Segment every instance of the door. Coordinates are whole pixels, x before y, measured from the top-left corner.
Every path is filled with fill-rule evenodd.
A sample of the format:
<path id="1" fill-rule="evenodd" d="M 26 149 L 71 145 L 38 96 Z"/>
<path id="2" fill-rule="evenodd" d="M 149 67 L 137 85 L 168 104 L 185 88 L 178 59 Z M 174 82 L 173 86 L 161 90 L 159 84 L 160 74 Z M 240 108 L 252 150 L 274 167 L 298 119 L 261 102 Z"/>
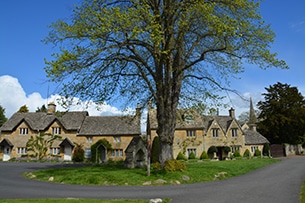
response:
<path id="1" fill-rule="evenodd" d="M 72 159 L 72 147 L 70 145 L 66 145 L 64 151 L 64 161 L 71 161 Z"/>
<path id="2" fill-rule="evenodd" d="M 3 161 L 8 161 L 10 158 L 11 148 L 9 146 L 5 146 L 4 148 L 4 152 Z"/>

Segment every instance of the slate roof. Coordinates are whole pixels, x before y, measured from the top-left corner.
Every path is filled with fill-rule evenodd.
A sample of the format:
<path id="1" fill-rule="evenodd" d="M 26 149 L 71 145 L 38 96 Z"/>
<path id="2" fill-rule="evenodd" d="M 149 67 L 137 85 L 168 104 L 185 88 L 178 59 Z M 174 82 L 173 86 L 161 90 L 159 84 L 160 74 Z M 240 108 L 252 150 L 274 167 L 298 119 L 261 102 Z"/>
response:
<path id="1" fill-rule="evenodd" d="M 54 114 L 50 114 L 42 112 L 35 112 L 21 113 L 17 112 L 6 122 L 3 125 L 0 129 L 2 131 L 13 131 L 19 124 L 23 122 L 27 123 L 32 130 L 41 131 L 46 130 L 55 120 L 59 121 L 66 130 L 79 130 L 86 116 L 88 116 L 88 112 L 84 111 L 81 112 L 66 112 L 61 115 L 62 116 L 57 116 Z"/>
<path id="2" fill-rule="evenodd" d="M 90 116 L 85 118 L 83 125 L 78 134 L 79 135 L 90 135 L 94 136 L 103 135 L 139 135 L 141 134 L 140 123 L 139 119 L 136 118 L 132 116 Z"/>
<path id="3" fill-rule="evenodd" d="M 129 144 L 125 151 L 125 153 L 131 153 L 135 150 L 136 146 L 139 142 L 142 142 L 143 146 L 145 146 L 144 143 L 143 139 L 139 136 L 135 137 L 134 137 Z"/>
<path id="4" fill-rule="evenodd" d="M 269 143 L 269 142 L 265 137 L 255 130 L 248 129 L 250 130 L 246 130 L 244 131 L 245 139 L 245 143 L 246 145 L 257 144 L 262 144 Z"/>

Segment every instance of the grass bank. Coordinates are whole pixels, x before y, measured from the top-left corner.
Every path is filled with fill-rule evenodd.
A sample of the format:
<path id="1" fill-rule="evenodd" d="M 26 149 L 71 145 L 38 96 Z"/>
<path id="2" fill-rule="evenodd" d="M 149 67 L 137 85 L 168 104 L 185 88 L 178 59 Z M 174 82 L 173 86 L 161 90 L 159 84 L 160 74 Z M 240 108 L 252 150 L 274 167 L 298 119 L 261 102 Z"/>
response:
<path id="1" fill-rule="evenodd" d="M 31 172 L 25 174 L 26 177 L 45 181 L 50 181 L 69 184 L 92 185 L 128 185 L 132 186 L 139 185 L 181 184 L 186 184 L 211 181 L 230 178 L 236 176 L 242 175 L 254 170 L 279 161 L 278 159 L 260 158 L 255 159 L 244 159 L 228 161 L 192 161 L 186 162 L 187 166 L 187 171 L 166 172 L 163 170 L 151 170 L 151 175 L 148 177 L 145 169 L 128 169 L 124 168 L 122 163 L 112 163 L 100 165 L 83 166 L 81 167 L 53 168 Z"/>

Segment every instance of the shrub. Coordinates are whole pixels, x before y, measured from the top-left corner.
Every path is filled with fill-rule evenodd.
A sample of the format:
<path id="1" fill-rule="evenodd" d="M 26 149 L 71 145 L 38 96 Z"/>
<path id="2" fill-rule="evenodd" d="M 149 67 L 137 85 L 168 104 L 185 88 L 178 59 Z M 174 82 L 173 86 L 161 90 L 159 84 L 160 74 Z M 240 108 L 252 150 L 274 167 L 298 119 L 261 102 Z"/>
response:
<path id="1" fill-rule="evenodd" d="M 191 152 L 189 155 L 189 159 L 196 159 L 196 156 L 194 152 Z"/>
<path id="2" fill-rule="evenodd" d="M 160 145 L 159 138 L 158 136 L 154 138 L 153 141 L 151 151 L 151 163 L 155 163 L 159 161 L 159 153 Z"/>
<path id="3" fill-rule="evenodd" d="M 176 159 L 178 160 L 182 160 L 186 161 L 187 159 L 187 157 L 181 152 L 179 152 Z"/>
<path id="4" fill-rule="evenodd" d="M 218 152 L 217 147 L 213 146 L 211 146 L 210 148 L 209 146 L 208 153 L 209 154 L 217 153 Z"/>
<path id="5" fill-rule="evenodd" d="M 239 150 L 235 150 L 233 154 L 234 157 L 241 157 Z"/>
<path id="6" fill-rule="evenodd" d="M 246 158 L 250 157 L 250 153 L 249 149 L 246 149 L 243 155 L 243 157 L 247 157 Z"/>
<path id="7" fill-rule="evenodd" d="M 256 156 L 261 156 L 261 153 L 259 149 L 256 149 L 254 155 L 254 156 L 258 157 Z"/>
<path id="8" fill-rule="evenodd" d="M 152 169 L 157 170 L 161 169 L 161 166 L 159 162 L 156 162 L 151 164 Z"/>
<path id="9" fill-rule="evenodd" d="M 102 145 L 107 148 L 108 151 L 111 151 L 112 149 L 112 147 L 110 143 L 104 138 L 99 140 L 96 143 L 91 146 L 91 160 L 92 162 L 96 162 L 97 161 L 97 157 L 101 156 L 100 155 L 100 151 L 95 151 L 98 149 L 96 149 L 100 144 L 104 144 Z"/>
<path id="10" fill-rule="evenodd" d="M 164 165 L 164 167 L 165 171 L 169 172 L 178 171 L 186 171 L 187 169 L 187 167 L 185 163 L 178 160 L 173 159 L 171 160 L 167 160 Z"/>
<path id="11" fill-rule="evenodd" d="M 263 155 L 265 156 L 269 156 L 270 154 L 270 145 L 267 143 L 265 143 L 263 147 Z"/>
<path id="12" fill-rule="evenodd" d="M 76 143 L 76 148 L 75 146 L 72 158 L 72 161 L 77 162 L 83 162 L 84 160 L 84 150 L 81 145 L 77 144 Z"/>
<path id="13" fill-rule="evenodd" d="M 224 147 L 224 152 L 227 153 L 229 153 L 231 150 L 231 148 L 227 146 Z"/>
<path id="14" fill-rule="evenodd" d="M 209 159 L 208 154 L 204 151 L 203 151 L 200 157 L 201 160 L 205 159 Z"/>

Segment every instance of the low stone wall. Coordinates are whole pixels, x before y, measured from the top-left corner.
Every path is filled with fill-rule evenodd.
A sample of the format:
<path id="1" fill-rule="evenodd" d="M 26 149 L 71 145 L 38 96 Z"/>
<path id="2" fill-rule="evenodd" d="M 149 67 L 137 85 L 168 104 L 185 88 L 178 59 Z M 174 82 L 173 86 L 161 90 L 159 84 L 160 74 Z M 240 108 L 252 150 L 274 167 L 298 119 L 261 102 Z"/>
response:
<path id="1" fill-rule="evenodd" d="M 285 156 L 301 155 L 304 154 L 304 150 L 301 144 L 295 145 L 284 144 L 284 150 Z"/>

